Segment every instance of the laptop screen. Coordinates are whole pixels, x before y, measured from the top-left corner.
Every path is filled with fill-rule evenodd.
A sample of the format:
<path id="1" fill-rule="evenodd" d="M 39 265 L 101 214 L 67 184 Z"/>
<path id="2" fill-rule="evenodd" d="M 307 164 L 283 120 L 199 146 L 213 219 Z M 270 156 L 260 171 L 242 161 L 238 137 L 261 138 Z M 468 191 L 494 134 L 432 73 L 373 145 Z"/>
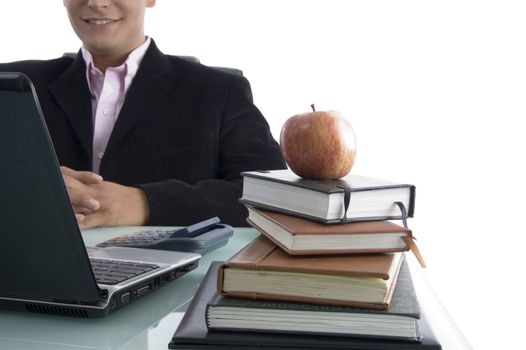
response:
<path id="1" fill-rule="evenodd" d="M 1 224 L 0 265 L 0 296 L 18 298 L 72 300 L 87 302 L 93 302 L 100 299 L 99 290 L 94 279 L 84 245 L 58 165 L 52 144 L 32 85 L 27 77 L 19 73 L 0 73 L 0 219 Z"/>

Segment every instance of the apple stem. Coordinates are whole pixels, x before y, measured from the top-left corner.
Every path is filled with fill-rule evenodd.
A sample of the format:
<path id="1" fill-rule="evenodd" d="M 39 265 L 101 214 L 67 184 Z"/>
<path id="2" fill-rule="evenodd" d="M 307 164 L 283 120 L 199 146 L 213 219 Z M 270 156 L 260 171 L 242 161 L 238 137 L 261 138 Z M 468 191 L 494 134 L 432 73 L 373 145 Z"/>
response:
<path id="1" fill-rule="evenodd" d="M 317 111 L 315 109 L 315 104 L 311 104 L 311 107 L 313 111 Z"/>

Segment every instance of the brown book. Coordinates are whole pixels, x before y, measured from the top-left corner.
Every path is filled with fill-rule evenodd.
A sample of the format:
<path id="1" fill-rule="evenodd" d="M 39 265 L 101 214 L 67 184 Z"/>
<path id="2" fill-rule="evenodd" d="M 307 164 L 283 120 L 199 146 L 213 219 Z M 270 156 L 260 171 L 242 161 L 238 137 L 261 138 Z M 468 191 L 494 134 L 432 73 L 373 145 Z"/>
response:
<path id="1" fill-rule="evenodd" d="M 289 255 L 264 236 L 260 236 L 223 264 L 218 272 L 218 293 L 241 298 L 274 300 L 348 306 L 387 310 L 392 296 L 402 259 L 403 253 L 297 256 Z"/>
<path id="2" fill-rule="evenodd" d="M 335 225 L 327 225 L 297 217 L 247 206 L 249 213 L 247 222 L 257 229 L 289 254 L 295 255 L 318 254 L 378 253 L 383 252 L 397 252 L 409 250 L 406 240 L 412 238 L 411 230 L 387 221 L 366 221 Z"/>

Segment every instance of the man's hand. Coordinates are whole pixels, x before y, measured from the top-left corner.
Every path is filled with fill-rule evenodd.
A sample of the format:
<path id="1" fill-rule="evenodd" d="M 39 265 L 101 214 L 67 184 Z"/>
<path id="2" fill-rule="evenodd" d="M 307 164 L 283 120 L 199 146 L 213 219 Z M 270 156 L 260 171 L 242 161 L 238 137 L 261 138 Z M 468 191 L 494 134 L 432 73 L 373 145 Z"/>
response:
<path id="1" fill-rule="evenodd" d="M 92 196 L 89 186 L 102 183 L 103 179 L 100 175 L 87 171 L 76 171 L 62 165 L 60 168 L 68 193 L 72 205 L 78 221 L 83 220 L 85 215 L 96 211 L 100 206 L 100 202 Z"/>
<path id="2" fill-rule="evenodd" d="M 99 226 L 136 226 L 145 225 L 149 219 L 149 207 L 146 195 L 141 189 L 123 186 L 112 182 L 103 181 L 103 182 L 89 186 L 90 190 L 89 194 L 100 203 L 100 207 L 96 210 L 86 214 L 83 219 L 79 220 L 79 227 L 83 229 Z"/>
<path id="3" fill-rule="evenodd" d="M 145 193 L 141 189 L 123 186 L 115 183 L 103 181 L 102 177 L 97 174 L 86 171 L 75 171 L 69 168 L 62 166 L 61 170 L 71 202 L 81 229 L 99 226 L 144 225 L 148 222 L 149 216 L 149 207 Z"/>

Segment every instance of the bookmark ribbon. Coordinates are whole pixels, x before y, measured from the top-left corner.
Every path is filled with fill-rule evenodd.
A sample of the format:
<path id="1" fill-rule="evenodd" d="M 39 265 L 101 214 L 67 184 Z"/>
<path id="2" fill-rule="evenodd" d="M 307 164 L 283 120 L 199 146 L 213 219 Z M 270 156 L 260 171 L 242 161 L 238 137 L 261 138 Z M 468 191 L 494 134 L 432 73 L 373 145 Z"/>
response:
<path id="1" fill-rule="evenodd" d="M 399 202 L 394 202 L 399 208 L 401 212 L 401 215 L 404 227 L 407 229 L 408 229 L 407 220 L 408 215 L 404 204 L 403 203 L 398 201 Z"/>
<path id="2" fill-rule="evenodd" d="M 415 242 L 416 238 L 414 238 L 412 234 L 411 235 L 403 237 L 404 241 L 420 263 L 421 267 L 425 268 L 427 266 Z M 401 202 L 394 202 L 399 208 L 401 212 L 402 219 L 403 225 L 406 229 L 409 229 L 407 223 L 407 211 L 403 203 Z"/>
<path id="3" fill-rule="evenodd" d="M 424 268 L 427 266 L 420 252 L 418 247 L 415 242 L 416 238 L 414 238 L 412 234 L 402 238 L 406 244 L 413 253 L 416 258 L 422 267 Z M 343 216 L 341 219 L 341 224 L 344 224 L 350 221 L 347 219 L 347 212 L 349 208 L 351 196 L 351 191 L 349 187 L 343 186 L 336 186 L 344 190 L 344 211 Z M 403 226 L 407 229 L 409 229 L 407 222 L 408 215 L 405 206 L 402 202 L 396 201 L 398 202 L 394 202 L 400 209 Z"/>
<path id="4" fill-rule="evenodd" d="M 341 219 L 341 223 L 343 224 L 348 222 L 347 216 L 347 212 L 350 205 L 351 193 L 351 189 L 345 186 L 335 186 L 344 190 L 344 209 L 343 216 Z"/>

